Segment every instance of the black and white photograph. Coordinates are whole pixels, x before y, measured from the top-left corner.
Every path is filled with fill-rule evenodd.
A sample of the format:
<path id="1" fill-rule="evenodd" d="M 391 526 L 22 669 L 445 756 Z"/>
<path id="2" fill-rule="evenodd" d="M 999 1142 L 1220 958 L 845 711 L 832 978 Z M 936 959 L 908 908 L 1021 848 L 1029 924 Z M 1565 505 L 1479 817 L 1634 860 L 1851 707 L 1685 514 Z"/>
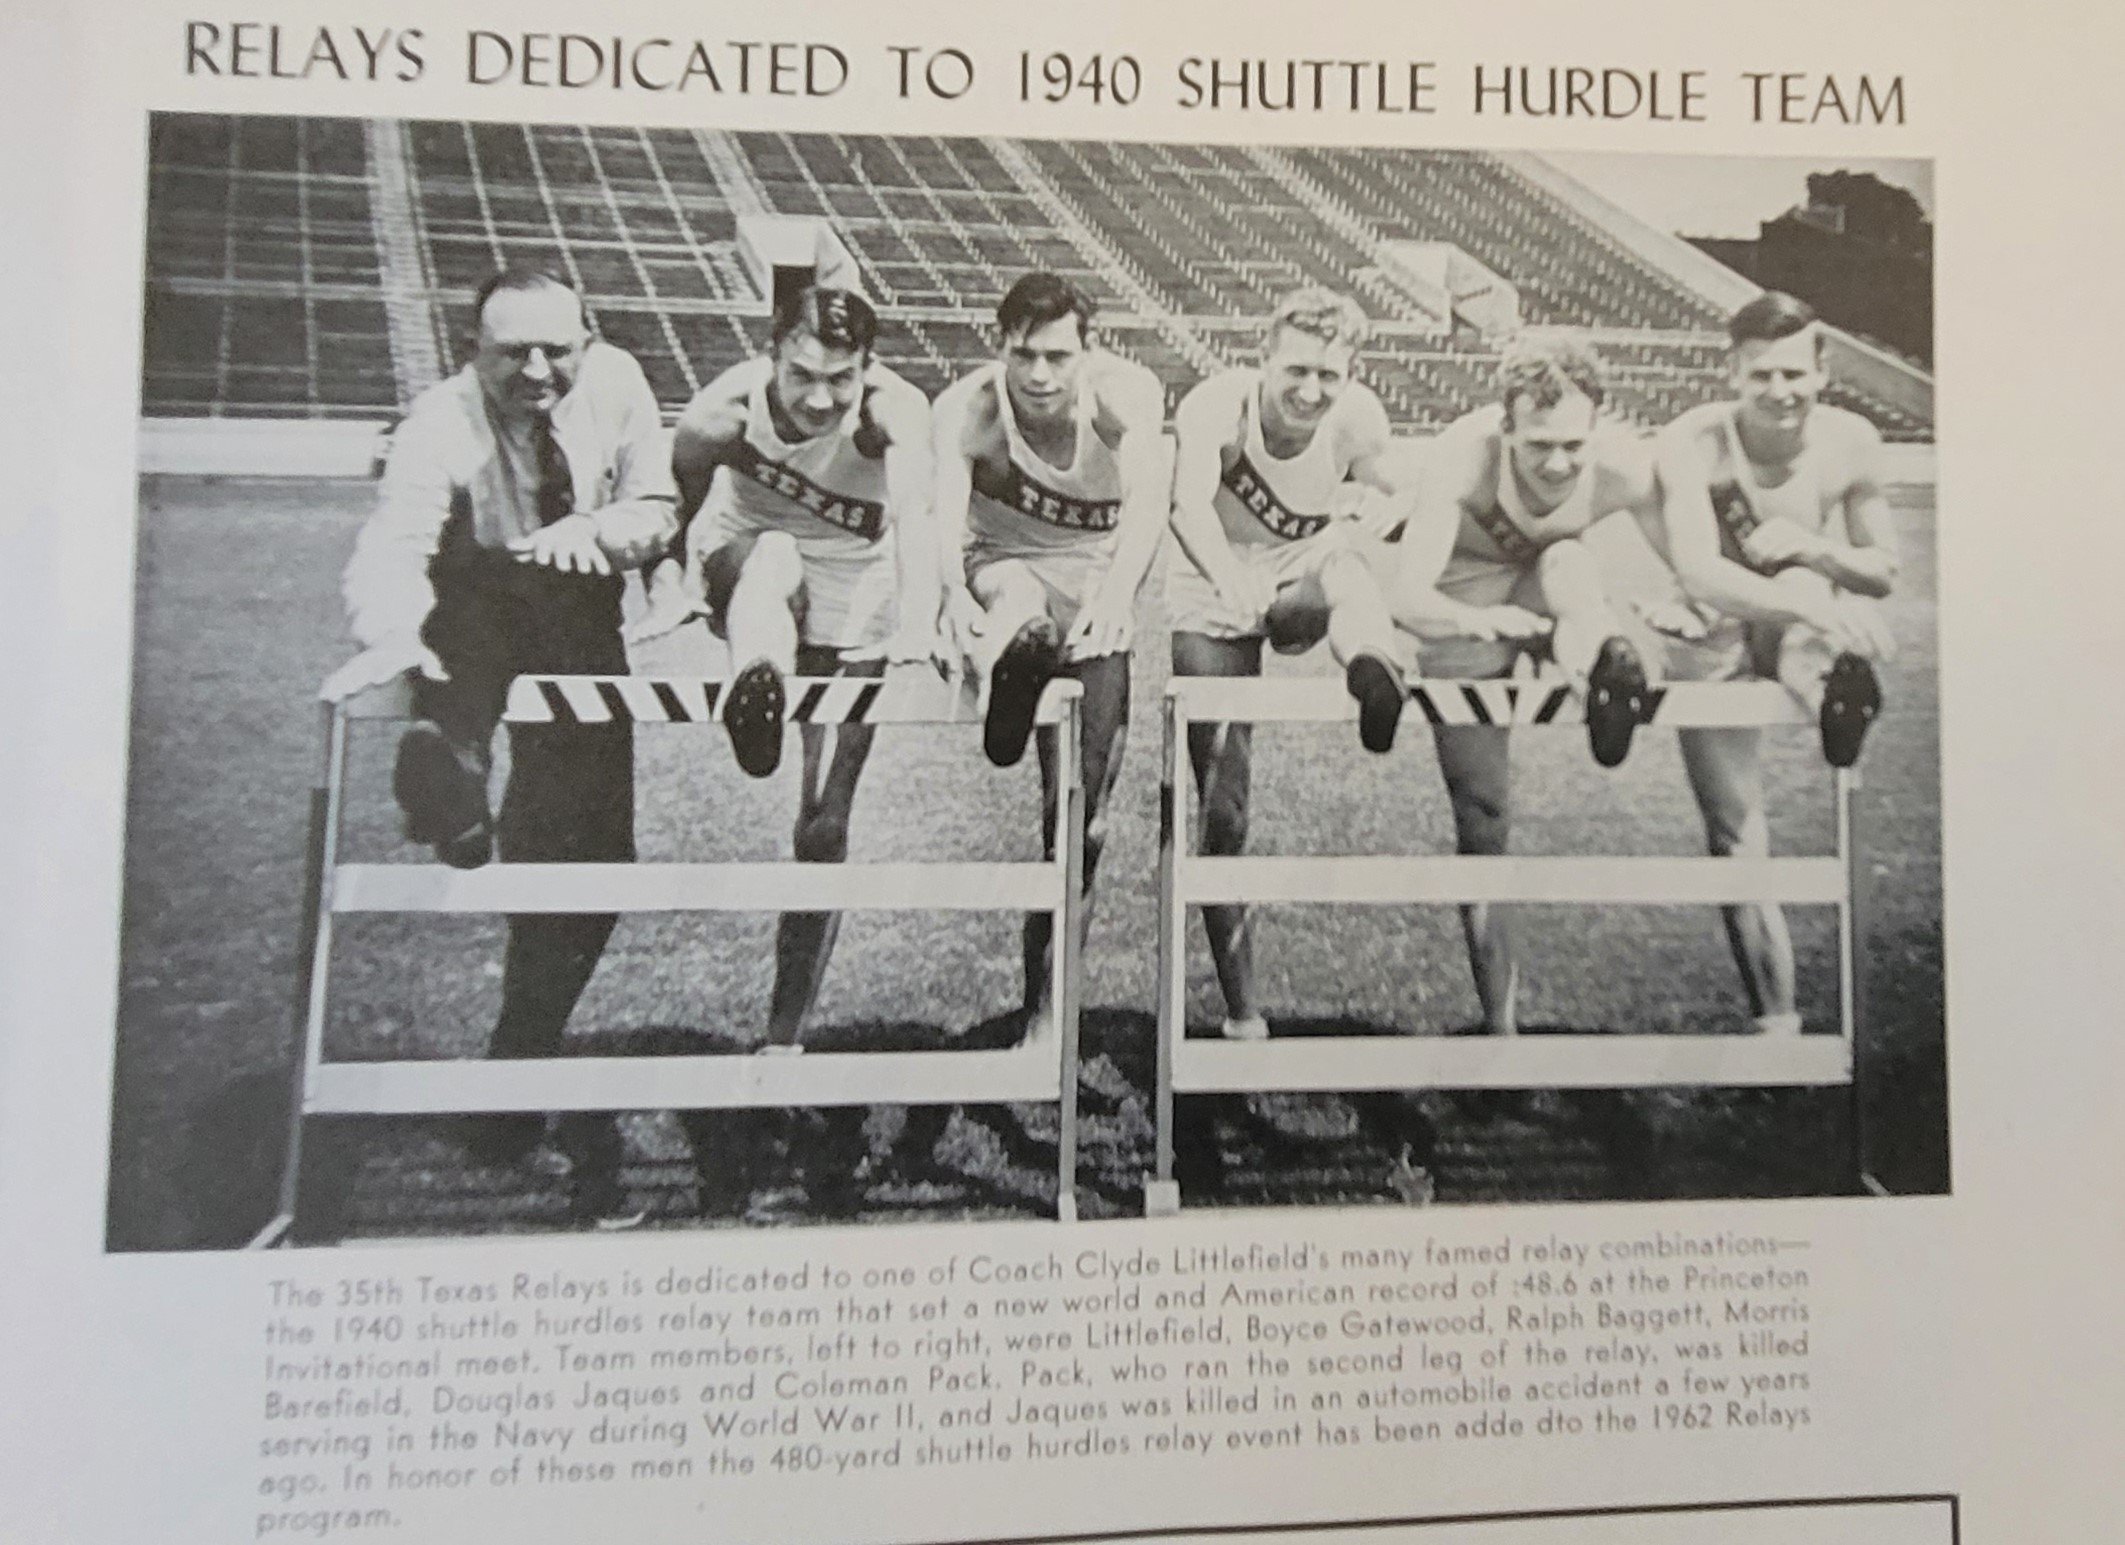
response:
<path id="1" fill-rule="evenodd" d="M 1212 1210 L 1947 1194 L 1933 384 L 1933 164 L 1908 160 L 1155 143 L 161 113 L 149 117 L 132 705 L 106 1249 L 151 1252 L 411 1238 L 938 1220 L 1144 1218 Z"/>

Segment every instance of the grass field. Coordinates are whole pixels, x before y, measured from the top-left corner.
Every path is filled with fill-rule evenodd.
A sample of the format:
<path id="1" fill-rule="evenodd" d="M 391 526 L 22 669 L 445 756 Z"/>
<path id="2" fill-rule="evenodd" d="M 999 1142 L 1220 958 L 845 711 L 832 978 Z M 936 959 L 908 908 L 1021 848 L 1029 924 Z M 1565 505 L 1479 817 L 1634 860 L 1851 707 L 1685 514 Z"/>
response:
<path id="1" fill-rule="evenodd" d="M 267 1217 L 284 1123 L 306 793 L 316 758 L 315 684 L 345 656 L 335 582 L 371 493 L 354 482 L 145 480 L 108 1242 L 121 1250 L 237 1244 Z M 1945 1191 L 1948 1181 L 1943 1032 L 1934 551 L 1930 490 L 1899 500 L 1906 573 L 1894 616 L 1901 646 L 1856 807 L 1867 907 L 1861 966 L 1872 1016 L 1861 1032 L 1876 1171 L 1895 1191 Z M 1436 1134 L 1431 1173 L 1441 1202 L 1819 1194 L 1851 1187 L 1844 1091 L 1666 1091 L 1476 1101 L 1433 1092 L 1392 1099 Z M 1143 608 L 1128 751 L 1087 955 L 1081 1204 L 1091 1216 L 1136 1211 L 1150 1151 L 1158 695 L 1165 681 L 1165 637 L 1155 594 Z M 1523 1019 L 1559 1029 L 1729 1033 L 1747 1028 L 1738 980 L 1710 908 L 1526 908 Z M 1280 1031 L 1446 1033 L 1478 1019 L 1453 909 L 1278 907 L 1257 924 L 1261 983 Z M 911 911 L 850 916 L 807 1038 L 814 1045 L 942 1044 L 1004 1011 L 1018 996 L 1016 917 Z M 624 918 L 570 1029 L 576 1050 L 739 1048 L 757 1039 L 769 986 L 771 915 Z M 340 1058 L 478 1055 L 499 1000 L 499 919 L 344 919 L 335 951 L 330 1051 Z M 1266 728 L 1257 739 L 1255 852 L 1449 852 L 1448 812 L 1428 737 L 1411 724 L 1391 757 L 1367 758 L 1347 732 Z M 881 731 L 853 817 L 852 858 L 1029 858 L 1037 853 L 1037 775 L 987 767 L 971 729 Z M 1690 854 L 1700 838 L 1671 734 L 1649 729 L 1618 773 L 1595 768 L 1578 732 L 1530 731 L 1516 738 L 1516 852 Z M 368 1119 L 331 1124 L 348 1173 L 350 1230 L 386 1234 L 567 1227 L 560 1187 L 470 1162 L 452 1122 Z M 1035 1215 L 1053 1208 L 1051 1109 L 953 1112 L 932 1165 L 896 1141 L 902 1113 L 872 1111 L 859 1138 L 876 1162 L 852 1217 Z M 1252 1203 L 1395 1201 L 1384 1107 L 1325 1097 L 1262 1097 L 1217 1118 L 1220 1181 L 1196 1200 Z M 757 785 L 738 773 L 719 732 L 675 725 L 638 730 L 639 841 L 645 860 L 784 857 L 795 799 L 791 774 Z M 1766 739 L 1776 852 L 1831 850 L 1829 783 L 1810 731 Z M 627 1183 L 660 1224 L 701 1222 L 687 1133 L 668 1113 L 626 1116 Z M 376 726 L 355 742 L 347 858 L 413 862 L 387 795 L 392 731 Z M 751 1222 L 818 1218 L 784 1151 L 814 1141 L 801 1122 L 758 1124 Z M 1808 1023 L 1834 1025 L 1834 914 L 1821 907 L 1792 914 Z M 676 675 L 713 669 L 703 629 L 646 650 L 638 670 Z M 1192 1019 L 1210 1028 L 1220 1010 L 1198 927 L 1190 956 Z M 1621 588 L 1654 583 L 1628 532 L 1603 534 Z"/>

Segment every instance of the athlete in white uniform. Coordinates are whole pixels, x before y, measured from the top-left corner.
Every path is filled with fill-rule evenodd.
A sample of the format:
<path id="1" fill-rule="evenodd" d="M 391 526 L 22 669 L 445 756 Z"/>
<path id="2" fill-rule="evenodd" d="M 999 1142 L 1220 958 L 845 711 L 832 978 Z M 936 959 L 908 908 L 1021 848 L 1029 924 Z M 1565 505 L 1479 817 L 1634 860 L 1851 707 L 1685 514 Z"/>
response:
<path id="1" fill-rule="evenodd" d="M 1880 436 L 1864 418 L 1816 401 L 1825 384 L 1820 325 L 1804 302 L 1769 291 L 1737 311 L 1729 323 L 1736 400 L 1705 405 L 1681 415 L 1657 439 L 1663 515 L 1654 537 L 1694 607 L 1670 609 L 1652 619 L 1668 635 L 1666 675 L 1679 680 L 1778 679 L 1816 711 L 1824 754 L 1833 765 L 1850 766 L 1882 704 L 1875 663 L 1894 647 L 1878 602 L 1892 592 L 1896 574 L 1892 521 L 1880 475 Z M 1768 849 L 1760 766 L 1760 732 L 1752 727 L 1681 730 L 1680 746 L 1713 854 L 1763 855 Z M 1778 907 L 1754 905 L 1725 908 L 1726 927 L 1759 1030 L 1797 1034 L 1791 941 Z"/>
<path id="2" fill-rule="evenodd" d="M 1396 622 L 1419 637 L 1421 674 L 1438 678 L 1509 676 L 1519 655 L 1542 646 L 1586 694 L 1589 737 L 1596 760 L 1608 767 L 1622 762 L 1645 709 L 1648 682 L 1636 649 L 1625 637 L 1595 556 L 1579 538 L 1599 519 L 1625 510 L 1645 525 L 1657 516 L 1651 456 L 1643 442 L 1600 416 L 1606 386 L 1593 353 L 1563 337 L 1543 337 L 1513 347 L 1501 363 L 1497 402 L 1454 421 L 1434 442 L 1419 498 L 1401 544 L 1401 567 L 1393 603 Z M 1502 855 L 1509 841 L 1509 727 L 1433 725 L 1461 854 Z M 1517 971 L 1506 913 L 1483 903 L 1461 908 L 1473 972 L 1489 1031 L 1516 1034 Z"/>
<path id="3" fill-rule="evenodd" d="M 777 311 L 770 355 L 733 366 L 689 403 L 674 429 L 674 467 L 690 533 L 683 537 L 702 579 L 710 624 L 739 663 L 722 707 L 736 758 L 749 775 L 765 777 L 780 764 L 786 675 L 882 674 L 886 663 L 931 659 L 937 648 L 937 559 L 929 515 L 930 449 L 928 404 L 916 388 L 871 358 L 877 315 L 859 293 L 814 285 Z M 848 816 L 873 733 L 867 726 L 805 726 L 794 856 L 800 862 L 840 862 L 846 857 Z M 817 991 L 839 922 L 836 913 L 792 913 L 780 919 L 766 1045 L 793 1048 Z"/>
<path id="4" fill-rule="evenodd" d="M 1172 474 L 1170 443 L 1162 432 L 1164 394 L 1151 371 L 1092 346 L 1090 298 L 1060 276 L 1037 272 L 1017 280 L 998 306 L 1001 358 L 952 384 L 935 403 L 938 532 L 946 560 L 944 613 L 954 647 L 990 684 L 983 743 L 993 762 L 1008 766 L 1022 756 L 1042 689 L 1058 673 L 1082 683 L 1086 816 L 1084 882 L 1089 894 L 1106 831 L 1107 805 L 1123 753 L 1128 706 L 1129 660 L 1139 590 L 1164 534 Z M 1044 1022 L 1050 917 L 1029 915 L 1025 935 L 1025 1005 L 1029 1030 Z M 1040 736 L 1046 842 L 1054 840 L 1054 747 Z"/>
<path id="5" fill-rule="evenodd" d="M 1413 488 L 1399 488 L 1386 465 L 1393 438 L 1387 414 L 1372 390 L 1350 378 L 1367 319 L 1349 298 L 1315 286 L 1286 296 L 1266 323 L 1261 366 L 1227 371 L 1203 381 L 1182 401 L 1175 418 L 1177 454 L 1172 525 L 1178 546 L 1168 562 L 1167 585 L 1174 675 L 1259 676 L 1265 637 L 1282 652 L 1300 652 L 1326 638 L 1360 707 L 1360 737 L 1375 752 L 1390 750 L 1406 694 L 1388 607 L 1355 542 L 1361 500 L 1370 497 L 1365 523 L 1387 529 L 1405 520 Z M 1203 806 L 1203 852 L 1230 856 L 1245 848 L 1251 768 L 1251 725 L 1191 725 L 1189 750 Z M 1229 905 L 1204 907 L 1205 926 L 1228 1009 L 1222 1032 L 1231 1039 L 1261 1039 L 1269 1032 L 1255 1000 L 1246 908 Z"/>

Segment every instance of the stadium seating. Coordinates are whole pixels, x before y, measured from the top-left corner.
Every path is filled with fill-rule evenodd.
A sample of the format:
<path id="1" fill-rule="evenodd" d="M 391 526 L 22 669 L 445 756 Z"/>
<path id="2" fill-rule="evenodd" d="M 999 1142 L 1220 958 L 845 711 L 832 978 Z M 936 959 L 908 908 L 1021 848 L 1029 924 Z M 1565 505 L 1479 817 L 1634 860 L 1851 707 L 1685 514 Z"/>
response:
<path id="1" fill-rule="evenodd" d="M 1449 241 L 1517 286 L 1528 322 L 1589 328 L 1614 372 L 1618 408 L 1649 425 L 1722 390 L 1720 315 L 1496 157 L 1465 151 L 1246 150 L 1228 147 L 1025 141 L 1009 156 L 973 139 L 436 122 L 367 126 L 353 121 L 158 116 L 152 142 L 144 398 L 148 413 L 193 416 L 390 416 L 420 384 L 395 357 L 391 328 L 425 316 L 446 369 L 467 347 L 470 292 L 502 260 L 548 265 L 582 287 L 604 335 L 637 354 L 667 411 L 765 340 L 761 299 L 736 254 L 737 217 L 749 211 L 828 218 L 844 237 L 884 315 L 879 357 L 930 393 L 993 352 L 992 309 L 1015 276 L 1038 267 L 1066 273 L 1094 294 L 1108 320 L 1107 342 L 1157 372 L 1172 404 L 1202 373 L 1198 361 L 1249 357 L 1252 337 L 1232 327 L 1299 283 L 1352 290 L 1384 326 L 1364 355 L 1365 373 L 1403 426 L 1432 428 L 1486 397 L 1496 348 L 1461 321 L 1446 332 L 1375 258 L 1380 241 Z M 1831 397 L 1870 416 L 1892 438 L 1930 438 L 1932 426 L 1841 386 Z M 403 153 L 371 166 L 374 134 L 396 134 Z M 403 179 L 403 197 L 384 198 L 379 180 Z"/>
<path id="2" fill-rule="evenodd" d="M 362 128 L 342 121 L 157 115 L 151 137 L 143 398 L 150 412 L 191 416 L 370 416 L 398 401 L 381 288 Z"/>

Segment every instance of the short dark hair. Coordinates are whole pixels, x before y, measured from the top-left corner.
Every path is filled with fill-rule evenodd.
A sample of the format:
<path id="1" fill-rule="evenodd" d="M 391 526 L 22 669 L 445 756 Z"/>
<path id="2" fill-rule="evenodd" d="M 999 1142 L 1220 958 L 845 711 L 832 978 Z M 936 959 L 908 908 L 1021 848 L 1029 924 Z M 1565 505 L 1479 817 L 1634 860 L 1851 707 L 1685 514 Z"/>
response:
<path id="1" fill-rule="evenodd" d="M 473 296 L 472 319 L 475 332 L 483 322 L 485 307 L 494 294 L 528 292 L 543 289 L 558 289 L 576 297 L 581 318 L 586 331 L 592 326 L 589 309 L 574 284 L 546 270 L 525 264 L 509 264 L 499 269 L 480 285 Z"/>
<path id="2" fill-rule="evenodd" d="M 1080 341 L 1088 341 L 1096 308 L 1094 300 L 1075 283 L 1057 274 L 1042 271 L 1026 274 L 1014 283 L 1000 301 L 995 318 L 1004 341 L 1072 315 L 1078 318 Z"/>
<path id="3" fill-rule="evenodd" d="M 1727 323 L 1731 345 L 1736 349 L 1746 342 L 1774 342 L 1794 335 L 1819 322 L 1818 314 L 1804 301 L 1786 292 L 1767 290 L 1734 312 Z"/>
<path id="4" fill-rule="evenodd" d="M 1513 403 L 1524 395 L 1538 412 L 1554 406 L 1572 391 L 1586 396 L 1598 412 L 1605 401 L 1605 370 L 1594 350 L 1568 336 L 1553 334 L 1524 337 L 1508 347 L 1501 360 L 1497 382 L 1497 398 L 1504 411 L 1503 427 L 1510 432 L 1514 427 Z"/>
<path id="5" fill-rule="evenodd" d="M 879 322 L 875 309 L 863 295 L 851 290 L 808 286 L 796 292 L 788 304 L 776 307 L 771 326 L 770 346 L 778 346 L 791 335 L 801 333 L 815 337 L 823 346 L 868 354 L 876 340 Z"/>
<path id="6" fill-rule="evenodd" d="M 776 350 L 789 337 L 807 333 L 827 348 L 850 350 L 868 359 L 880 326 L 877 313 L 865 296 L 852 290 L 808 286 L 793 293 L 787 303 L 776 307 L 771 325 L 770 350 Z M 880 459 L 891 442 L 888 434 L 872 415 L 872 398 L 877 388 L 865 384 L 860 400 L 858 425 L 851 439 L 857 451 L 870 460 Z"/>

